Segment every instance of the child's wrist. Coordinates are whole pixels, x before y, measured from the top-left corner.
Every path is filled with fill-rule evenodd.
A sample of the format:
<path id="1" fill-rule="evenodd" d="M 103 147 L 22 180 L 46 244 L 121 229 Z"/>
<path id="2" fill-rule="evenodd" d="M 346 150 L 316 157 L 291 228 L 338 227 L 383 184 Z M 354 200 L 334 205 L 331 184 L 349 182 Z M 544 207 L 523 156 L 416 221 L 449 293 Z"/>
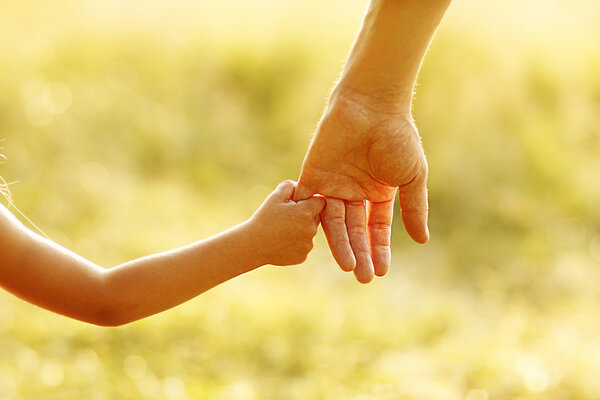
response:
<path id="1" fill-rule="evenodd" d="M 266 246 L 262 237 L 260 229 L 257 222 L 254 218 L 251 218 L 238 226 L 240 231 L 243 236 L 244 248 L 247 249 L 246 255 L 250 269 L 255 269 L 265 265 L 269 264 L 269 257 L 265 250 L 269 246 Z"/>

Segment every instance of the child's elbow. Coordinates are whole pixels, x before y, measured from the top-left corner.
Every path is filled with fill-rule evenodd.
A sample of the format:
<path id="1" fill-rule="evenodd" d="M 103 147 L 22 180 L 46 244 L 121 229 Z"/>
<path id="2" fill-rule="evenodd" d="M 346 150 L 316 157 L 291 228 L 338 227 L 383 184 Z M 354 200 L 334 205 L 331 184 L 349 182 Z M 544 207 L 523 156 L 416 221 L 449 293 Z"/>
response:
<path id="1" fill-rule="evenodd" d="M 89 315 L 86 322 L 103 327 L 116 327 L 128 324 L 134 320 L 129 317 L 122 311 L 121 307 L 114 303 L 108 302 L 109 303 L 99 304 L 98 306 L 91 315 Z"/>
<path id="2" fill-rule="evenodd" d="M 132 321 L 125 321 L 112 319 L 108 318 L 109 319 L 99 319 L 91 321 L 89 322 L 95 325 L 101 327 L 119 327 L 127 324 Z"/>
<path id="3" fill-rule="evenodd" d="M 95 315 L 90 318 L 88 322 L 94 325 L 102 327 L 117 327 L 125 325 L 133 321 L 132 320 L 125 318 L 118 313 L 111 309 L 103 309 L 98 311 Z"/>
<path id="4" fill-rule="evenodd" d="M 94 305 L 86 317 L 86 322 L 103 327 L 116 327 L 125 325 L 137 319 L 132 316 L 134 307 L 125 303 L 119 294 L 118 290 L 114 290 L 110 282 L 105 281 L 102 289 L 98 291 L 98 295 Z"/>

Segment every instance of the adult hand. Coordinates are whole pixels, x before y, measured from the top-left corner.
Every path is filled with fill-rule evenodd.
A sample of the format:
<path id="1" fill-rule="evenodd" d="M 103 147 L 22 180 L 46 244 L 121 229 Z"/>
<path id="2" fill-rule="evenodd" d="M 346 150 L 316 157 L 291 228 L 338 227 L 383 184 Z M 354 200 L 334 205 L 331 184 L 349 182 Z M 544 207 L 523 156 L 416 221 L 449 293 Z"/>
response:
<path id="1" fill-rule="evenodd" d="M 350 93 L 343 94 L 333 94 L 330 103 L 318 126 L 317 131 L 303 164 L 294 200 L 306 199 L 316 193 L 326 196 L 326 206 L 321 215 L 321 220 L 333 257 L 344 271 L 354 271 L 358 281 L 364 283 L 371 281 L 374 275 L 383 276 L 389 269 L 391 261 L 390 240 L 394 198 L 398 189 L 403 222 L 407 232 L 418 243 L 428 242 L 427 216 L 428 212 L 426 183 L 427 179 L 427 164 L 417 130 L 409 113 L 400 113 L 397 108 L 382 106 Z"/>
<path id="2" fill-rule="evenodd" d="M 390 242 L 393 202 L 398 189 L 403 222 L 408 233 L 416 242 L 425 243 L 429 237 L 427 226 L 427 166 L 417 130 L 412 120 L 410 108 L 417 75 L 427 48 L 451 0 L 371 0 L 360 31 L 347 59 L 344 69 L 330 98 L 329 105 L 318 126 L 316 134 L 304 162 L 294 200 L 305 199 L 317 192 L 327 197 L 326 207 L 321 214 L 321 219 L 333 256 L 344 271 L 354 270 L 357 280 L 366 283 L 373 279 L 374 275 L 383 276 L 388 272 L 391 260 Z"/>

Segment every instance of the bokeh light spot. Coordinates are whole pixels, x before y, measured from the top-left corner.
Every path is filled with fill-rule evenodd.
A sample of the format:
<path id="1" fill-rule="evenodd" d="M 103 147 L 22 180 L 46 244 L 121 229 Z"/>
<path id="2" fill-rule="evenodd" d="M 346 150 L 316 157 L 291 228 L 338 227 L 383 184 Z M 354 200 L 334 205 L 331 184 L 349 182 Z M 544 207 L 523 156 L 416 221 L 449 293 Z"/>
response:
<path id="1" fill-rule="evenodd" d="M 134 355 L 129 356 L 124 360 L 123 365 L 124 372 L 132 379 L 134 380 L 143 378 L 146 374 L 147 370 L 147 365 L 146 360 L 142 357 Z"/>
<path id="2" fill-rule="evenodd" d="M 174 400 L 185 398 L 186 392 L 184 383 L 182 379 L 178 377 L 171 376 L 164 379 L 163 384 L 163 390 L 167 398 Z"/>
<path id="3" fill-rule="evenodd" d="M 62 367 L 59 363 L 55 362 L 49 362 L 44 365 L 41 370 L 41 378 L 44 384 L 51 387 L 60 385 L 63 381 L 64 377 L 64 372 Z"/>
<path id="4" fill-rule="evenodd" d="M 91 347 L 86 349 L 82 350 L 77 354 L 75 362 L 78 367 L 84 372 L 89 373 L 95 372 L 99 364 L 99 359 L 97 354 Z"/>

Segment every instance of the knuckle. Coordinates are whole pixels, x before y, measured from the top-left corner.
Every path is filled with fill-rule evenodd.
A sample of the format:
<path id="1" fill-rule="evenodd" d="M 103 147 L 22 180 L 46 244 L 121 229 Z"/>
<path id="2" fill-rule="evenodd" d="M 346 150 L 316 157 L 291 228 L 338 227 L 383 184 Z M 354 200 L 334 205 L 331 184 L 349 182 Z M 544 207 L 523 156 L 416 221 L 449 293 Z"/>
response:
<path id="1" fill-rule="evenodd" d="M 312 241 L 306 241 L 298 245 L 297 251 L 298 255 L 305 256 L 312 250 L 313 246 Z"/>
<path id="2" fill-rule="evenodd" d="M 428 165 L 425 159 L 422 159 L 417 165 L 415 175 L 413 182 L 417 184 L 422 184 L 426 182 L 427 181 L 428 173 Z"/>
<path id="3" fill-rule="evenodd" d="M 295 264 L 298 264 L 303 262 L 307 259 L 308 255 L 308 253 L 304 252 L 299 252 L 293 255 L 295 256 L 292 257 L 294 265 Z"/>
<path id="4" fill-rule="evenodd" d="M 324 216 L 323 218 L 323 222 L 330 224 L 338 224 L 345 225 L 345 218 L 341 216 Z"/>
<path id="5" fill-rule="evenodd" d="M 344 248 L 348 246 L 350 246 L 348 239 L 344 238 L 336 238 L 331 241 L 334 245 L 335 246 L 342 248 Z"/>
<path id="6" fill-rule="evenodd" d="M 429 168 L 428 163 L 425 157 L 423 157 L 421 165 L 421 174 L 423 174 L 426 178 L 429 172 Z"/>
<path id="7" fill-rule="evenodd" d="M 382 231 L 387 231 L 385 232 L 391 231 L 391 227 L 389 224 L 383 223 L 369 223 L 368 225 L 369 229 L 373 230 Z"/>
<path id="8" fill-rule="evenodd" d="M 309 240 L 305 245 L 305 250 L 306 252 L 310 252 L 314 247 L 314 244 L 312 240 Z"/>
<path id="9" fill-rule="evenodd" d="M 312 218 L 313 216 L 313 214 L 310 209 L 306 208 L 302 211 L 301 215 L 305 218 Z"/>
<path id="10" fill-rule="evenodd" d="M 364 226 L 353 226 L 355 227 L 350 227 L 348 228 L 348 232 L 349 234 L 360 235 L 366 235 L 366 230 Z"/>

